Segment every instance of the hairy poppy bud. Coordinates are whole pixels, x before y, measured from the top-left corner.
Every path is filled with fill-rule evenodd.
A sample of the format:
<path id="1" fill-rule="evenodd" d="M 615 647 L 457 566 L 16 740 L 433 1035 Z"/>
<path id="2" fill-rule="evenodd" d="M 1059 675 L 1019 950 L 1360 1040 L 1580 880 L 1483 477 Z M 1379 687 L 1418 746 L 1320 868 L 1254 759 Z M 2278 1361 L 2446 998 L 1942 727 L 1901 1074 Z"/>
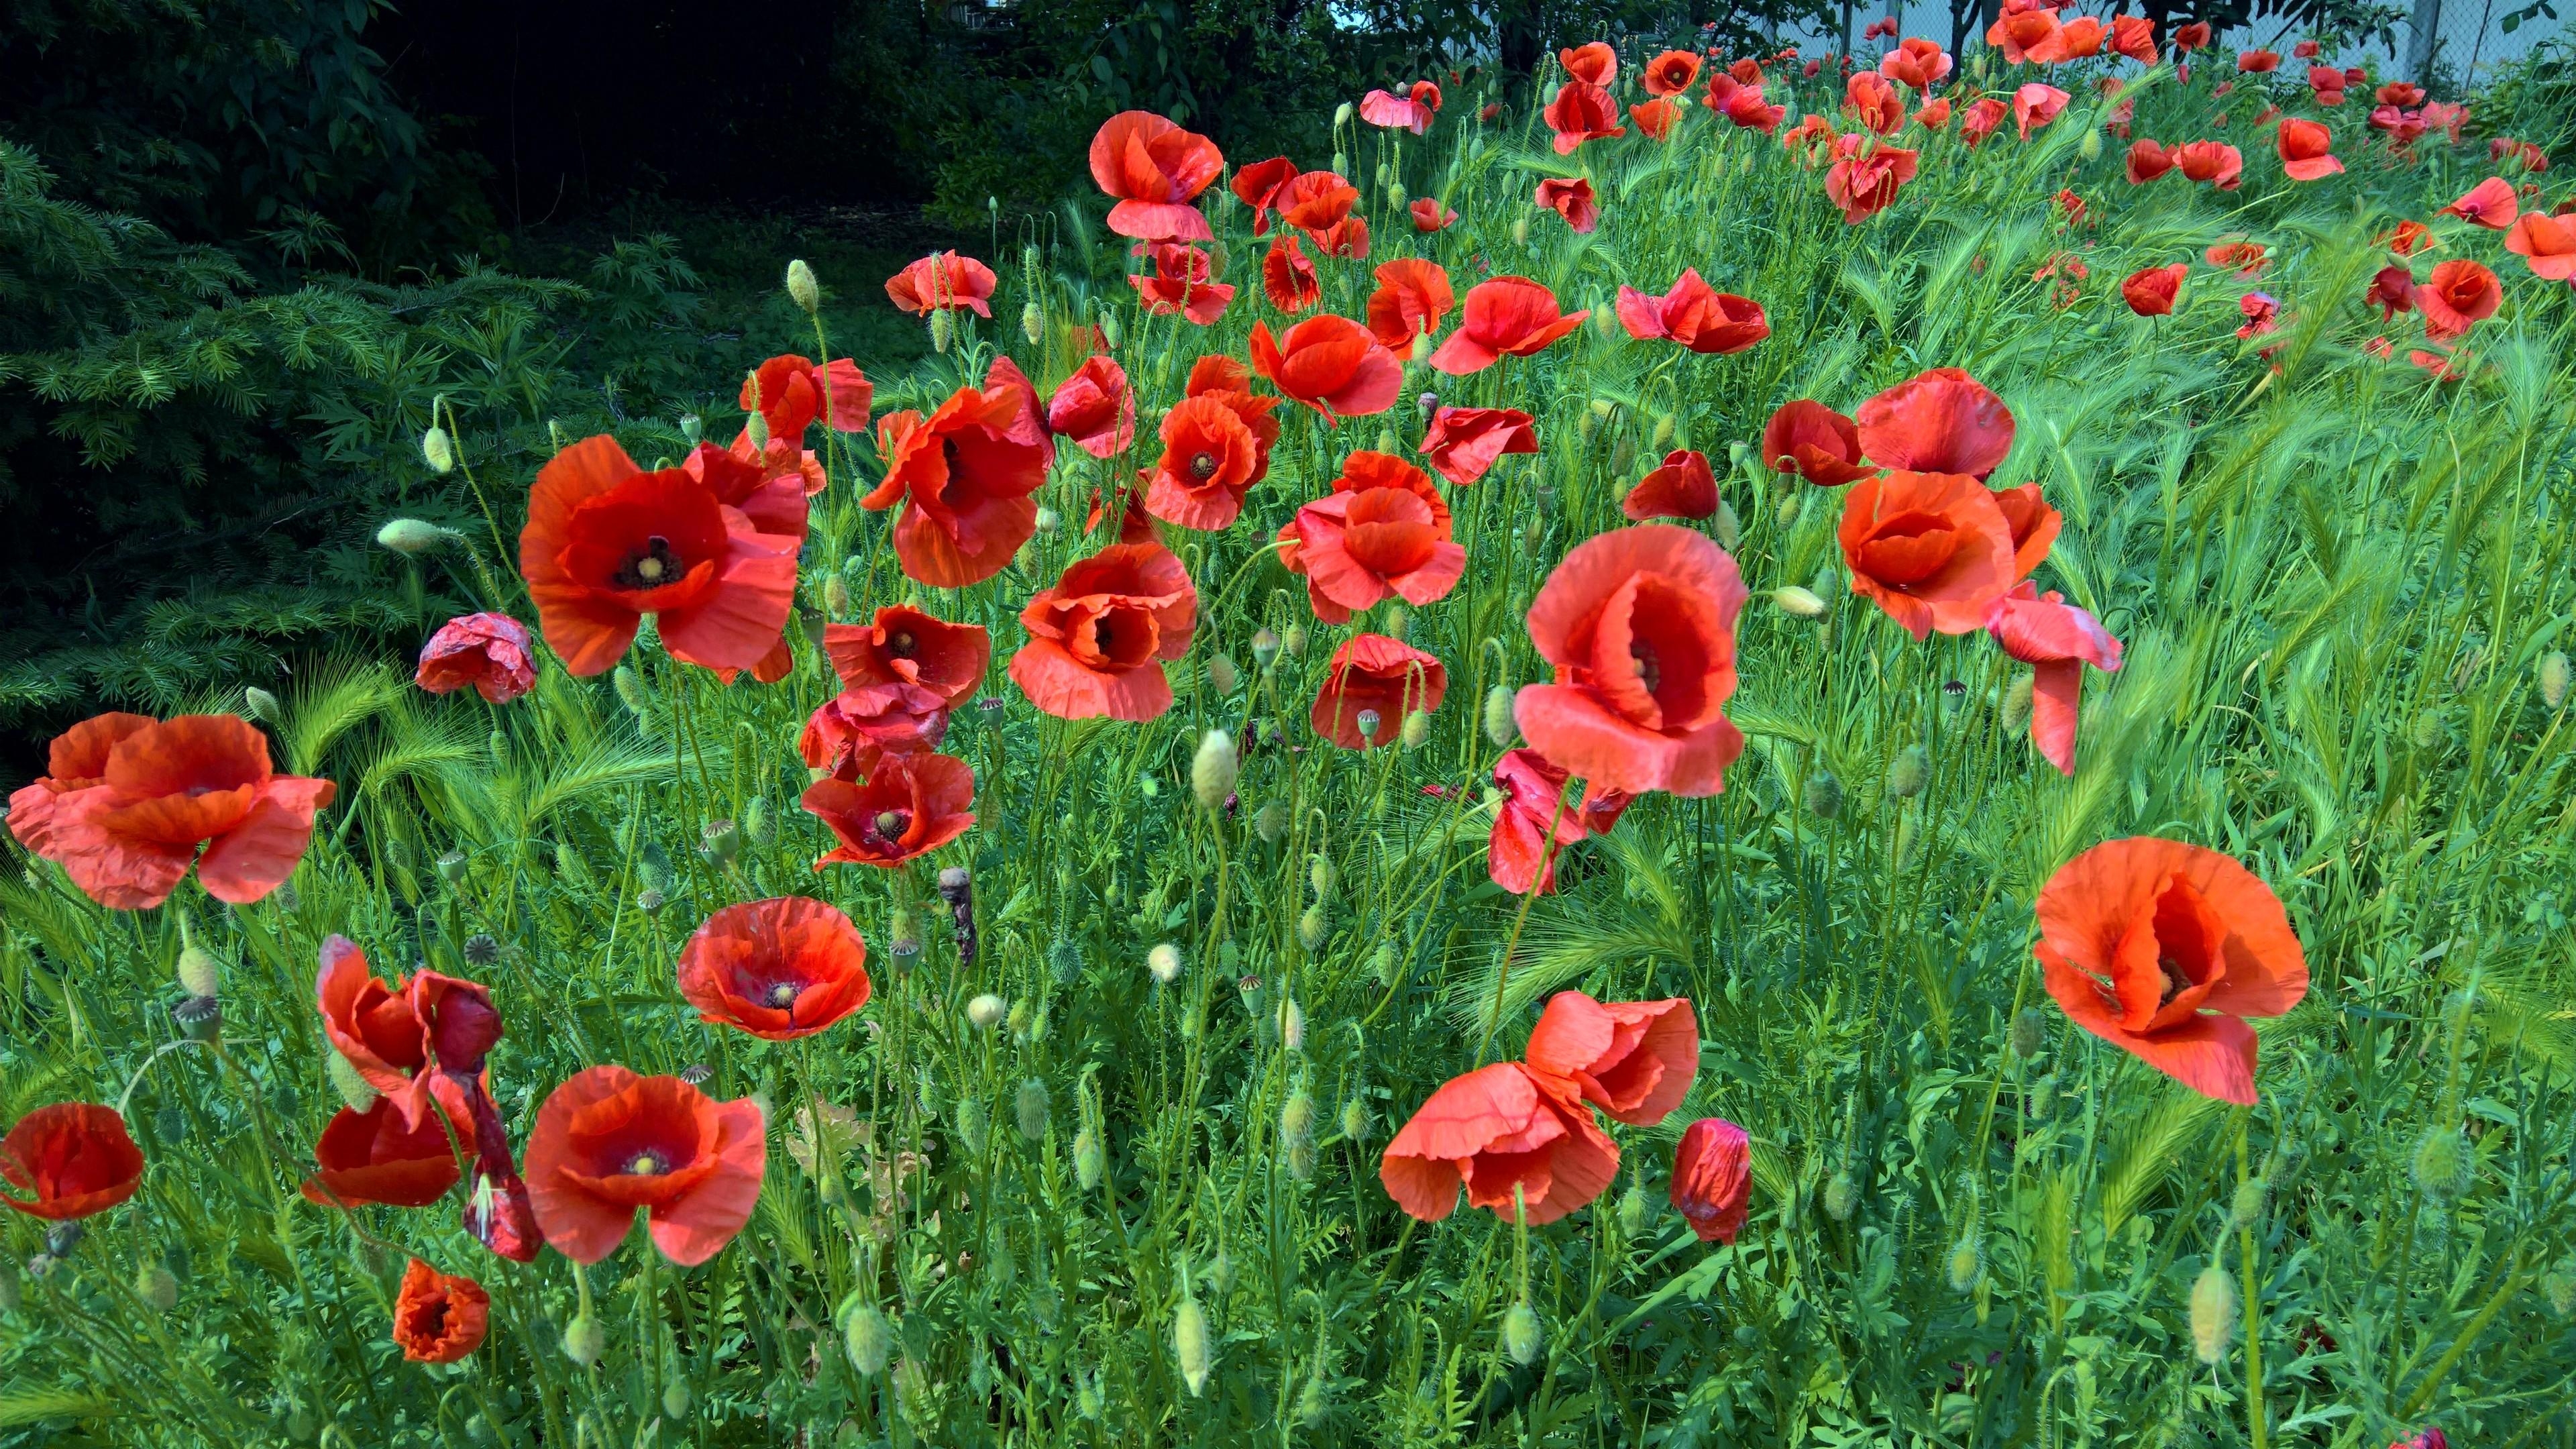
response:
<path id="1" fill-rule="evenodd" d="M 1891 764 L 1886 779 L 1887 794 L 1894 799 L 1910 799 L 1922 792 L 1928 781 L 1928 751 L 1920 743 L 1906 746 Z"/>
<path id="2" fill-rule="evenodd" d="M 1201 807 L 1212 812 L 1222 809 L 1235 790 L 1240 774 L 1239 758 L 1231 736 L 1223 730 L 1210 730 L 1203 736 L 1192 762 L 1191 781 L 1193 793 Z"/>
<path id="3" fill-rule="evenodd" d="M 2087 162 L 2100 158 L 2103 147 L 2100 130 L 2088 126 L 2083 135 L 2078 147 L 2080 157 Z"/>
<path id="4" fill-rule="evenodd" d="M 1329 900 L 1333 897 L 1337 884 L 1337 872 L 1330 858 L 1319 853 L 1310 859 L 1309 880 L 1310 886 L 1319 902 Z"/>
<path id="5" fill-rule="evenodd" d="M 943 355 L 947 353 L 952 342 L 954 325 L 950 309 L 940 308 L 932 310 L 928 319 L 928 334 L 934 351 Z"/>
<path id="6" fill-rule="evenodd" d="M 1292 658 L 1302 657 L 1307 646 L 1308 636 L 1305 627 L 1301 624 L 1291 624 L 1280 637 L 1279 645 L 1280 651 Z"/>
<path id="7" fill-rule="evenodd" d="M 1081 977 L 1084 961 L 1079 944 L 1069 937 L 1060 937 L 1049 946 L 1047 958 L 1050 973 L 1058 984 L 1071 985 Z"/>
<path id="8" fill-rule="evenodd" d="M 444 545 L 452 536 L 449 530 L 424 520 L 413 518 L 396 518 L 385 523 L 376 534 L 377 542 L 387 549 L 408 556 L 413 556 Z"/>
<path id="9" fill-rule="evenodd" d="M 1526 1367 L 1536 1361 L 1544 1349 L 1544 1329 L 1534 1308 L 1524 1299 L 1515 1303 L 1505 1314 L 1501 1326 L 1501 1343 L 1506 1354 L 1515 1364 Z"/>
<path id="10" fill-rule="evenodd" d="M 1847 1222 L 1855 1211 L 1858 1199 L 1857 1185 L 1848 1170 L 1838 1170 L 1826 1185 L 1823 1196 L 1823 1203 L 1828 1216 L 1837 1222 Z"/>
<path id="11" fill-rule="evenodd" d="M 1024 1041 L 1032 1039 L 1032 1029 L 1036 1028 L 1042 1035 L 1043 1021 L 1036 1014 L 1033 1004 L 1025 999 L 1012 1002 L 1006 1021 L 1007 1029 L 1014 1039 Z"/>
<path id="12" fill-rule="evenodd" d="M 1741 541 L 1740 520 L 1730 504 L 1721 501 L 1714 519 L 1714 534 L 1720 546 L 1731 553 L 1737 549 Z"/>
<path id="13" fill-rule="evenodd" d="M 1376 450 L 1385 453 L 1394 454 L 1400 450 L 1400 441 L 1392 427 L 1381 425 L 1375 441 Z"/>
<path id="14" fill-rule="evenodd" d="M 981 1097 L 969 1096 L 958 1100 L 953 1115 L 953 1121 L 960 1143 L 970 1156 L 981 1157 L 987 1144 L 988 1112 Z"/>
<path id="15" fill-rule="evenodd" d="M 1078 1185 L 1085 1191 L 1097 1190 L 1105 1173 L 1105 1150 L 1098 1132 L 1087 1126 L 1077 1132 L 1072 1145 L 1072 1154 Z"/>
<path id="16" fill-rule="evenodd" d="M 1265 626 L 1256 631 L 1251 645 L 1257 666 L 1266 670 L 1284 647 L 1281 637 Z"/>
<path id="17" fill-rule="evenodd" d="M 156 1310 L 165 1314 L 176 1308 L 180 1286 L 175 1276 L 167 1267 L 160 1264 L 150 1264 L 139 1270 L 134 1286 L 135 1295 Z"/>
<path id="18" fill-rule="evenodd" d="M 1426 362 L 1434 349 L 1431 339 L 1427 332 L 1417 331 L 1410 344 L 1407 356 L 1409 361 L 1416 364 Z M 1435 394 L 1424 392 L 1419 399 L 1426 421 L 1438 404 Z"/>
<path id="19" fill-rule="evenodd" d="M 1822 819 L 1833 820 L 1839 816 L 1845 802 L 1844 790 L 1840 782 L 1829 772 L 1821 772 L 1806 781 L 1803 793 L 1803 802 L 1807 810 Z"/>
<path id="20" fill-rule="evenodd" d="M 243 691 L 244 706 L 249 715 L 258 720 L 274 725 L 278 723 L 281 711 L 279 702 L 274 694 L 257 686 L 246 686 Z"/>
<path id="21" fill-rule="evenodd" d="M 1330 1411 L 1328 1395 L 1322 1378 L 1318 1375 L 1310 1375 L 1299 1393 L 1295 1411 L 1300 1424 L 1310 1430 L 1321 1428 Z"/>
<path id="22" fill-rule="evenodd" d="M 1292 997 L 1283 1002 L 1279 1025 L 1283 1046 L 1291 1052 L 1303 1051 L 1306 1032 L 1306 1020 L 1300 1004 Z"/>
<path id="23" fill-rule="evenodd" d="M 192 944 L 181 952 L 177 962 L 176 974 L 179 985 L 190 997 L 211 998 L 219 994 L 219 963 L 211 954 Z"/>
<path id="24" fill-rule="evenodd" d="M 745 421 L 745 434 L 756 452 L 766 452 L 771 436 L 766 415 L 755 409 L 747 415 Z"/>
<path id="25" fill-rule="evenodd" d="M 1382 986 L 1392 990 L 1399 978 L 1399 959 L 1393 940 L 1381 939 L 1372 957 L 1372 970 Z"/>
<path id="26" fill-rule="evenodd" d="M 1781 497 L 1775 509 L 1775 526 L 1784 531 L 1796 523 L 1802 509 L 1802 494 L 1788 493 Z"/>
<path id="27" fill-rule="evenodd" d="M 1342 1138 L 1355 1143 L 1367 1142 L 1371 1125 L 1370 1112 L 1364 1099 L 1356 1095 L 1345 1100 L 1340 1110 L 1338 1126 Z"/>
<path id="28" fill-rule="evenodd" d="M 425 461 L 435 474 L 445 475 L 453 471 L 456 461 L 453 439 L 446 429 L 440 426 L 432 426 L 424 432 L 421 438 L 421 449 Z"/>
<path id="29" fill-rule="evenodd" d="M 980 1029 L 989 1029 L 1001 1022 L 1006 1013 L 1007 1005 L 1000 996 L 990 993 L 982 993 L 971 999 L 966 1008 L 966 1014 L 971 1023 Z"/>
<path id="30" fill-rule="evenodd" d="M 2426 1129 L 2415 1150 L 2410 1174 L 2417 1189 L 2437 1205 L 2447 1205 L 2457 1200 L 2468 1188 L 2471 1170 L 2470 1152 L 2464 1137 L 2457 1129 L 2437 1125 Z"/>
<path id="31" fill-rule="evenodd" d="M 605 1331 L 587 1311 L 577 1315 L 565 1328 L 562 1339 L 562 1349 L 566 1356 L 585 1369 L 597 1363 L 605 1348 Z"/>
<path id="32" fill-rule="evenodd" d="M 1962 1233 L 1949 1252 L 1947 1259 L 1948 1280 L 1954 1291 L 1964 1294 L 1973 1292 L 1983 1277 L 1984 1271 L 1981 1245 L 1976 1230 L 1972 1227 Z"/>
<path id="33" fill-rule="evenodd" d="M 1530 226 L 1528 216 L 1524 214 L 1515 218 L 1510 232 L 1515 245 L 1523 247 L 1528 246 Z"/>
<path id="34" fill-rule="evenodd" d="M 1406 638 L 1412 616 L 1411 611 L 1400 603 L 1390 603 L 1384 615 L 1381 632 L 1400 641 Z"/>
<path id="35" fill-rule="evenodd" d="M 1178 1366 L 1192 1397 L 1201 1396 L 1211 1368 L 1210 1332 L 1205 1311 L 1194 1298 L 1184 1298 L 1175 1314 L 1173 1338 Z"/>
<path id="36" fill-rule="evenodd" d="M 1796 618 L 1813 619 L 1823 616 L 1827 612 L 1828 604 L 1815 593 L 1803 587 L 1789 585 L 1773 590 L 1772 601 L 1784 612 Z"/>
<path id="37" fill-rule="evenodd" d="M 1315 1165 L 1314 1131 L 1317 1113 L 1311 1094 L 1302 1086 L 1291 1093 L 1281 1110 L 1279 1122 L 1279 1136 L 1284 1159 L 1292 1177 L 1300 1181 L 1311 1180 Z"/>
<path id="38" fill-rule="evenodd" d="M 1084 1418 L 1097 1422 L 1105 1415 L 1105 1391 L 1100 1371 L 1076 1369 L 1075 1376 L 1077 1410 Z"/>
<path id="39" fill-rule="evenodd" d="M 2016 1056 L 2025 1059 L 2035 1056 L 2045 1045 L 2046 1033 L 2046 1017 L 2037 1007 L 2025 1007 L 2015 1016 L 2010 1033 L 2010 1046 Z"/>
<path id="40" fill-rule="evenodd" d="M 1230 257 L 1230 251 L 1222 241 L 1211 241 L 1207 245 L 1211 280 L 1223 280 Z"/>
<path id="41" fill-rule="evenodd" d="M 1321 901 L 1309 906 L 1301 915 L 1298 924 L 1298 937 L 1302 946 L 1310 953 L 1320 951 L 1331 935 L 1332 925 L 1330 917 Z"/>
<path id="42" fill-rule="evenodd" d="M 2243 1230 L 2256 1224 L 2262 1217 L 2267 1188 L 2264 1178 L 2255 1175 L 2237 1184 L 2231 1200 L 2229 1227 L 2233 1230 Z"/>
<path id="43" fill-rule="evenodd" d="M 675 1372 L 668 1372 L 661 1395 L 661 1403 L 665 1417 L 672 1420 L 684 1420 L 693 1407 L 693 1395 L 688 1383 Z"/>
<path id="44" fill-rule="evenodd" d="M 1416 708 L 1405 715 L 1400 731 L 1400 741 L 1405 749 L 1417 749 L 1428 741 L 1430 729 L 1427 713 Z"/>
<path id="45" fill-rule="evenodd" d="M 1206 670 L 1209 686 L 1221 695 L 1229 695 L 1235 692 L 1241 681 L 1239 670 L 1229 656 L 1221 654 L 1210 657 Z"/>
<path id="46" fill-rule="evenodd" d="M 1263 803 L 1255 812 L 1253 819 L 1255 832 L 1263 842 L 1274 844 L 1284 837 L 1289 821 L 1287 806 L 1277 799 Z"/>
<path id="47" fill-rule="evenodd" d="M 2540 694 L 2545 706 L 2554 711 L 2563 705 L 2569 693 L 2570 681 L 2570 663 L 2568 655 L 2563 651 L 2554 650 L 2543 656 L 2538 668 L 2538 683 Z"/>
<path id="48" fill-rule="evenodd" d="M 1185 967 L 1179 947 L 1171 943 L 1158 943 L 1149 951 L 1147 961 L 1149 972 L 1157 983 L 1168 985 L 1180 975 Z"/>
<path id="49" fill-rule="evenodd" d="M 2544 1293 L 2553 1313 L 2562 1319 L 2576 1314 L 2576 1272 L 2563 1264 L 2544 1277 L 2542 1284 Z M 0 1309 L 9 1305 L 4 1301 L 0 1301 Z"/>
<path id="50" fill-rule="evenodd" d="M 872 1304 L 855 1301 L 844 1314 L 843 1325 L 845 1350 L 854 1369 L 864 1376 L 873 1377 L 883 1372 L 891 1359 L 894 1339 L 891 1327 L 883 1313 Z"/>
<path id="51" fill-rule="evenodd" d="M 1046 1137 L 1050 1120 L 1050 1099 L 1047 1087 L 1042 1080 L 1032 1077 L 1023 1081 L 1016 1090 L 1014 1098 L 1015 1122 L 1022 1136 L 1032 1141 L 1041 1141 Z"/>
<path id="52" fill-rule="evenodd" d="M 340 1052 L 333 1050 L 326 1054 L 326 1071 L 333 1088 L 352 1111 L 364 1112 L 373 1106 L 379 1095 L 376 1090 Z"/>
<path id="53" fill-rule="evenodd" d="M 2018 734 L 2026 727 L 2031 716 L 2035 677 L 2027 672 L 2017 675 L 2007 687 L 2002 705 L 2002 723 L 2007 733 Z"/>
<path id="54" fill-rule="evenodd" d="M 1674 437 L 1677 426 L 1676 421 L 1670 413 L 1659 413 L 1656 417 L 1650 445 L 1658 451 L 1666 449 Z"/>
<path id="55" fill-rule="evenodd" d="M 785 286 L 791 298 L 799 308 L 811 316 L 818 314 L 820 302 L 818 281 L 810 265 L 800 258 L 791 260 L 786 267 Z"/>
<path id="56" fill-rule="evenodd" d="M 767 797 L 754 796 L 746 802 L 740 827 L 743 838 L 754 844 L 767 844 L 773 829 L 773 815 Z"/>
<path id="57" fill-rule="evenodd" d="M 1032 345 L 1042 344 L 1045 334 L 1045 313 L 1040 303 L 1033 299 L 1024 305 L 1020 321 L 1024 335 Z"/>
<path id="58" fill-rule="evenodd" d="M 1515 692 L 1507 685 L 1499 683 L 1489 688 L 1482 707 L 1482 726 L 1489 741 L 1500 749 L 1508 749 L 1518 733 L 1514 710 Z"/>
<path id="59" fill-rule="evenodd" d="M 2189 1296 L 2189 1323 L 2197 1359 L 2205 1365 L 2216 1365 L 2224 1359 L 2234 1332 L 2239 1301 L 2235 1282 L 2224 1266 L 2214 1260 L 2197 1278 Z"/>

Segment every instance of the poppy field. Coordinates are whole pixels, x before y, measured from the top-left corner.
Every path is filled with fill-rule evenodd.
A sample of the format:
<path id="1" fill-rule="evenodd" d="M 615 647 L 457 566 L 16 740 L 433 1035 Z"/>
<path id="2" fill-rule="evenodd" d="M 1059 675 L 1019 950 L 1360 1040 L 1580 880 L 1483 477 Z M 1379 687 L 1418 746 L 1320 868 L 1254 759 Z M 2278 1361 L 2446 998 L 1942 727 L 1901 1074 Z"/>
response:
<path id="1" fill-rule="evenodd" d="M 1142 110 L 1102 125 L 1079 197 L 878 280 L 780 262 L 812 353 L 746 358 L 731 408 L 567 437 L 530 473 L 491 467 L 474 414 L 442 405 L 420 446 L 479 524 L 385 518 L 378 541 L 477 609 L 426 630 L 416 658 L 347 657 L 165 717 L 103 713 L 52 741 L 48 772 L 10 794 L 0 916 L 0 1445 L 1451 1445 L 2563 1445 L 2576 1441 L 2576 756 L 2568 725 L 2576 210 L 2546 148 L 2304 40 L 2286 55 L 2019 0 L 1964 54 L 1872 27 L 1864 59 L 1570 42 L 1526 96 L 1467 73 L 1352 97 L 1326 155 L 1250 158 Z M 878 290 L 933 343 L 919 369 L 837 352 L 821 299 Z"/>

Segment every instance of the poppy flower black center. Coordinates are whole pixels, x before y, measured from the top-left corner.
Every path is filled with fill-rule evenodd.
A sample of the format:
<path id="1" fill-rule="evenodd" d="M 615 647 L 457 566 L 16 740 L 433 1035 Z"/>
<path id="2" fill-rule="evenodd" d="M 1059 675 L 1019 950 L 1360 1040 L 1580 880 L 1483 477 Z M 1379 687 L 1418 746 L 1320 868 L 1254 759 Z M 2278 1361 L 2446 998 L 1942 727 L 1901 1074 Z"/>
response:
<path id="1" fill-rule="evenodd" d="M 659 1175 L 669 1170 L 669 1165 L 653 1152 L 648 1150 L 639 1153 L 627 1162 L 623 1170 L 626 1174 L 644 1176 Z"/>
<path id="2" fill-rule="evenodd" d="M 792 1007 L 800 994 L 800 989 L 797 984 L 790 982 L 780 982 L 771 986 L 765 994 L 765 1004 L 774 1009 L 787 1009 Z"/>
<path id="3" fill-rule="evenodd" d="M 414 1330 L 419 1337 L 427 1340 L 434 1341 L 444 1336 L 448 1309 L 448 1303 L 443 1299 L 420 1307 L 415 1310 Z"/>
<path id="4" fill-rule="evenodd" d="M 2158 965 L 2163 981 L 2159 1002 L 2160 1007 L 2171 1002 L 2182 992 L 2193 984 L 2182 965 L 2169 954 L 2159 956 Z"/>
<path id="5" fill-rule="evenodd" d="M 1220 461 L 1212 451 L 1201 451 L 1190 459 L 1188 466 L 1190 474 L 1200 482 L 1204 482 L 1215 475 Z"/>
<path id="6" fill-rule="evenodd" d="M 685 572 L 685 566 L 666 537 L 655 534 L 649 538 L 643 548 L 632 553 L 611 580 L 614 586 L 627 590 L 651 589 L 671 582 Z"/>
<path id="7" fill-rule="evenodd" d="M 918 648 L 918 640 L 909 630 L 899 630 L 890 636 L 887 646 L 887 652 L 893 657 L 906 659 L 913 658 Z"/>
<path id="8" fill-rule="evenodd" d="M 870 823 L 871 832 L 878 841 L 890 845 L 897 844 L 908 829 L 910 818 L 908 811 L 887 810 L 878 813 Z"/>

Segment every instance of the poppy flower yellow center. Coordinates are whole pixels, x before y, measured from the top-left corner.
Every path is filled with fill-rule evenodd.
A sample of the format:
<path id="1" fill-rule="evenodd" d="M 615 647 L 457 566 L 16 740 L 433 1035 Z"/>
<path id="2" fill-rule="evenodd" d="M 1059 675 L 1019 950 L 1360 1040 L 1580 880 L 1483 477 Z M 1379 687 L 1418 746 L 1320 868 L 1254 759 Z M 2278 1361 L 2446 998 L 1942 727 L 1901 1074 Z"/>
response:
<path id="1" fill-rule="evenodd" d="M 797 984 L 790 982 L 780 982 L 771 986 L 765 994 L 766 1005 L 774 1009 L 786 1009 L 792 1007 L 800 994 L 800 990 Z"/>
<path id="2" fill-rule="evenodd" d="M 903 834 L 908 823 L 907 817 L 903 812 L 888 810 L 879 813 L 872 822 L 876 835 L 887 841 L 897 840 Z"/>
<path id="3" fill-rule="evenodd" d="M 1202 451 L 1192 456 L 1188 465 L 1189 472 L 1197 481 L 1204 482 L 1214 476 L 1219 466 L 1219 459 L 1212 451 Z"/>
<path id="4" fill-rule="evenodd" d="M 887 652 L 894 657 L 908 659 L 913 657 L 918 647 L 918 640 L 909 630 L 899 630 L 890 636 L 887 646 Z"/>
<path id="5" fill-rule="evenodd" d="M 654 535 L 648 538 L 644 547 L 630 554 L 626 562 L 612 577 L 612 583 L 622 589 L 651 589 L 672 581 L 686 571 L 685 567 L 666 536 Z"/>
<path id="6" fill-rule="evenodd" d="M 654 1152 L 648 1150 L 639 1153 L 625 1164 L 623 1171 L 628 1175 L 657 1176 L 669 1170 L 669 1164 Z"/>

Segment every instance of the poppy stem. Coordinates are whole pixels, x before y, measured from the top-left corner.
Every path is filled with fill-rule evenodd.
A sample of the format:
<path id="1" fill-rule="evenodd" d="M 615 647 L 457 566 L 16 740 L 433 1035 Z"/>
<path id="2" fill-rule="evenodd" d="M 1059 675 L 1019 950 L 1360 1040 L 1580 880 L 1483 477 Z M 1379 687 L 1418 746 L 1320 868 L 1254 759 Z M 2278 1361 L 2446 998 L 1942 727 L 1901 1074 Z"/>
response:
<path id="1" fill-rule="evenodd" d="M 2267 1438 L 2267 1416 L 2264 1403 L 2261 1351 L 2262 1296 L 2260 1282 L 2256 1275 L 2257 1261 L 2253 1224 L 2250 1218 L 2239 1228 L 2246 1342 L 2246 1376 L 2249 1437 L 2252 1449 L 2265 1449 Z M 2251 1113 L 2240 1119 L 2236 1150 L 2240 1192 L 2250 1177 L 2248 1134 Z"/>
<path id="2" fill-rule="evenodd" d="M 1557 851 L 1556 831 L 1564 814 L 1563 790 L 1560 789 L 1544 840 L 1540 865 L 1529 891 L 1524 894 L 1497 970 L 1495 993 L 1478 1051 L 1479 1061 L 1483 1063 L 1501 1016 L 1513 955 L 1535 898 L 1551 884 L 1553 860 Z"/>

